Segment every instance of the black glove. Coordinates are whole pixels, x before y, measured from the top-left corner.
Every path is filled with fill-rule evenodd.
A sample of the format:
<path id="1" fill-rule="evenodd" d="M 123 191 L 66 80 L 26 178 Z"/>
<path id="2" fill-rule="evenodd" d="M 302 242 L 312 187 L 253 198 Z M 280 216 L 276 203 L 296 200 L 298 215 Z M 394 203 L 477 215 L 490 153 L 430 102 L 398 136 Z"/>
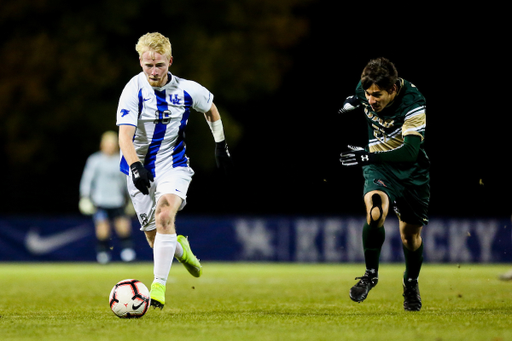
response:
<path id="1" fill-rule="evenodd" d="M 132 180 L 136 188 L 140 190 L 143 194 L 148 195 L 150 186 L 151 186 L 150 182 L 155 180 L 152 173 L 144 167 L 142 163 L 139 161 L 129 165 L 132 173 Z"/>
<path id="2" fill-rule="evenodd" d="M 233 163 L 226 143 L 225 140 L 220 142 L 216 142 L 215 151 L 215 155 L 216 163 L 218 168 L 223 170 L 226 175 L 230 175 L 230 172 L 233 166 Z"/>
<path id="3" fill-rule="evenodd" d="M 360 147 L 350 146 L 349 144 L 348 148 L 352 150 L 345 152 L 340 153 L 340 161 L 343 166 L 353 166 L 357 165 L 362 166 L 367 165 L 375 161 L 375 156 L 367 151 Z"/>
<path id="4" fill-rule="evenodd" d="M 359 107 L 361 103 L 356 95 L 351 95 L 353 96 L 348 96 L 344 102 L 342 108 L 337 112 L 340 114 L 345 114 Z"/>

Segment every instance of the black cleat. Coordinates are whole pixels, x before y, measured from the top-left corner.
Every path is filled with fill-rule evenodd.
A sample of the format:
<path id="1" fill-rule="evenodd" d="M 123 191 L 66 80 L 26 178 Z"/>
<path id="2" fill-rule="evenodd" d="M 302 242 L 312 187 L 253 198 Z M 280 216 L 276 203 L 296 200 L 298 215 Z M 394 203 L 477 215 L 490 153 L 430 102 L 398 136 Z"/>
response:
<path id="1" fill-rule="evenodd" d="M 352 300 L 359 303 L 365 300 L 370 290 L 377 285 L 378 281 L 378 276 L 367 271 L 362 277 L 356 277 L 355 280 L 359 279 L 360 281 L 350 289 L 349 295 Z"/>
<path id="2" fill-rule="evenodd" d="M 159 308 L 161 310 L 163 309 L 164 305 L 164 304 L 153 299 L 152 299 L 150 303 L 150 307 L 151 305 L 154 309 Z"/>
<path id="3" fill-rule="evenodd" d="M 420 311 L 422 306 L 421 298 L 419 290 L 418 280 L 403 282 L 403 286 L 404 290 L 403 294 L 404 300 L 404 311 Z"/>

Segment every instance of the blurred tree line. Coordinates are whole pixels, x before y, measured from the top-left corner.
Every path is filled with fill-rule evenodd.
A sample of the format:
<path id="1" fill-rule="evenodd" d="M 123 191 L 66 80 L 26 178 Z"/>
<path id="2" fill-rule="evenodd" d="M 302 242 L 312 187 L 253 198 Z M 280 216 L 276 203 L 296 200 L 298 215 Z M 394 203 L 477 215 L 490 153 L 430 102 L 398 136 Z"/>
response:
<path id="1" fill-rule="evenodd" d="M 456 96 L 459 84 L 472 84 L 473 59 L 462 55 L 468 46 L 475 46 L 475 34 L 459 35 L 459 27 L 473 27 L 459 24 L 443 11 L 432 17 L 419 3 L 404 8 L 393 6 L 381 8 L 378 16 L 363 19 L 369 7 L 362 3 L 342 4 L 326 0 L 158 0 L 147 2 L 140 0 L 92 0 L 85 3 L 59 0 L 0 0 L 0 150 L 3 197 L 0 213 L 77 213 L 78 185 L 86 158 L 98 149 L 100 135 L 106 130 L 115 129 L 117 103 L 122 89 L 129 79 L 141 71 L 135 47 L 138 38 L 145 33 L 157 31 L 169 37 L 173 46 L 174 63 L 170 71 L 178 76 L 197 81 L 212 91 L 223 118 L 229 145 L 239 169 L 231 184 L 220 184 L 214 165 L 213 140 L 201 114 L 191 116 L 187 130 L 187 153 L 196 172 L 190 191 L 187 213 L 195 210 L 232 213 L 293 214 L 360 214 L 363 210 L 361 197 L 362 177 L 359 169 L 340 169 L 338 155 L 349 144 L 362 145 L 367 143 L 365 123 L 361 116 L 340 117 L 336 112 L 344 98 L 352 93 L 364 66 L 372 58 L 383 56 L 394 62 L 401 76 L 417 85 L 427 99 L 429 108 L 426 147 L 432 162 L 432 214 L 453 215 L 509 213 L 510 199 L 502 198 L 511 186 L 501 176 L 507 160 L 501 156 L 508 145 L 508 134 L 489 133 L 485 144 L 473 137 L 461 148 L 461 136 L 474 131 L 474 121 L 460 119 L 462 99 Z M 494 132 L 495 121 L 488 119 L 478 123 L 479 132 Z M 500 45 L 488 40 L 476 39 L 483 49 L 491 51 Z M 477 74 L 486 75 L 486 68 L 496 61 L 479 60 Z M 443 192 L 447 189 L 468 200 L 452 199 Z M 416 20 L 407 25 L 407 15 Z M 432 34 L 434 26 L 442 35 Z"/>
<path id="2" fill-rule="evenodd" d="M 2 168 L 3 188 L 10 198 L 0 206 L 4 213 L 74 212 L 77 204 L 78 183 L 87 156 L 99 149 L 99 136 L 106 130 L 118 130 L 115 124 L 117 104 L 122 89 L 131 77 L 141 71 L 135 47 L 138 38 L 145 33 L 157 31 L 169 37 L 173 46 L 174 63 L 170 71 L 181 77 L 197 81 L 212 91 L 223 118 L 229 143 L 235 147 L 256 111 L 246 105 L 255 99 L 271 95 L 279 89 L 283 76 L 292 63 L 290 52 L 307 34 L 309 22 L 305 14 L 312 0 L 218 0 L 202 1 L 194 0 L 145 2 L 140 0 L 94 0 L 86 2 L 72 2 L 60 0 L 3 0 L 0 4 L 0 26 L 2 33 L 0 40 L 0 156 L 4 164 Z M 197 148 L 192 162 L 195 169 L 207 171 L 214 167 L 213 141 L 203 118 L 191 118 L 187 136 L 189 154 Z"/>

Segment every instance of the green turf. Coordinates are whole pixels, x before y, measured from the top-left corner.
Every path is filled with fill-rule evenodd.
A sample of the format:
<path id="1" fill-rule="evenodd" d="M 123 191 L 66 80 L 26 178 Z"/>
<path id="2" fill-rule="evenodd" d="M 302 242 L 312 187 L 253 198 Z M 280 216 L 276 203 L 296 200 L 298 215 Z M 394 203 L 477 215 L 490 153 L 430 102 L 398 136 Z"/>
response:
<path id="1" fill-rule="evenodd" d="M 512 283 L 499 281 L 497 275 L 509 269 L 507 265 L 424 265 L 420 279 L 420 288 L 424 304 L 421 312 L 403 312 L 401 282 L 403 265 L 381 264 L 379 285 L 371 291 L 367 300 L 359 305 L 348 298 L 348 290 L 355 283 L 354 278 L 363 274 L 362 264 L 309 264 L 205 263 L 203 276 L 199 279 L 191 277 L 180 264 L 175 262 L 168 282 L 167 305 L 162 311 L 151 309 L 142 319 L 126 320 L 117 318 L 109 309 L 108 296 L 112 287 L 117 281 L 128 278 L 140 279 L 149 287 L 152 279 L 152 267 L 151 263 L 98 265 L 90 263 L 33 264 L 17 263 L 0 263 L 0 340 L 223 340 L 427 340 L 512 340 Z"/>

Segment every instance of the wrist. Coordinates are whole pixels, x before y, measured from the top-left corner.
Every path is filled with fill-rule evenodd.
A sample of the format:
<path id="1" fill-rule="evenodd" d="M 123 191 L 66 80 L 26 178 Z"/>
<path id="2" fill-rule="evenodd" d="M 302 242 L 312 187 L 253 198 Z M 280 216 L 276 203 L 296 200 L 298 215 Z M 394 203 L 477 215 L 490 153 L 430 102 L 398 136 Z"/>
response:
<path id="1" fill-rule="evenodd" d="M 137 162 L 133 162 L 130 166 L 130 169 L 132 176 L 136 177 L 137 179 L 144 170 L 144 167 L 141 161 L 135 161 Z"/>
<path id="2" fill-rule="evenodd" d="M 133 162 L 130 166 L 131 169 L 138 168 L 142 166 L 143 166 L 141 161 L 137 161 Z"/>
<path id="3" fill-rule="evenodd" d="M 224 141 L 225 139 L 224 131 L 222 121 L 221 119 L 218 120 L 213 122 L 209 121 L 207 121 L 215 141 L 217 143 Z"/>
<path id="4" fill-rule="evenodd" d="M 369 160 L 368 163 L 372 163 L 371 164 L 380 162 L 380 155 L 376 153 L 368 153 Z"/>

